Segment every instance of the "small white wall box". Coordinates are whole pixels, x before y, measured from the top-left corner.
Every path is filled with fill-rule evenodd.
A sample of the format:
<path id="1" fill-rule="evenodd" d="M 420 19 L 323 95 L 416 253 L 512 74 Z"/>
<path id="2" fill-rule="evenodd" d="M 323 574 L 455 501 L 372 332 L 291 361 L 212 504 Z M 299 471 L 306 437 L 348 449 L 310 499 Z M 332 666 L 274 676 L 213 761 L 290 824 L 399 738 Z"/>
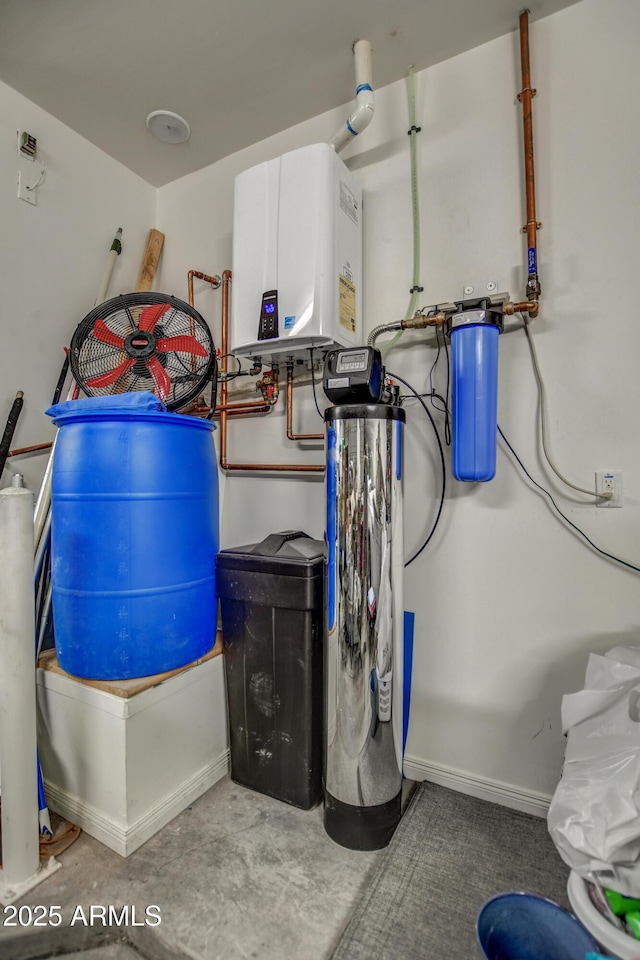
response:
<path id="1" fill-rule="evenodd" d="M 235 178 L 234 201 L 231 351 L 242 356 L 281 360 L 288 356 L 309 358 L 309 347 L 357 346 L 362 341 L 362 191 L 331 145 L 321 143 L 304 147 L 244 171 Z"/>
<path id="2" fill-rule="evenodd" d="M 152 677 L 123 681 L 88 681 L 74 678 L 59 667 L 54 651 L 46 651 L 39 660 L 37 675 L 39 747 L 48 806 L 125 858 L 129 855 L 222 777 L 228 771 L 228 736 L 221 642 L 205 658 L 185 668 Z"/>

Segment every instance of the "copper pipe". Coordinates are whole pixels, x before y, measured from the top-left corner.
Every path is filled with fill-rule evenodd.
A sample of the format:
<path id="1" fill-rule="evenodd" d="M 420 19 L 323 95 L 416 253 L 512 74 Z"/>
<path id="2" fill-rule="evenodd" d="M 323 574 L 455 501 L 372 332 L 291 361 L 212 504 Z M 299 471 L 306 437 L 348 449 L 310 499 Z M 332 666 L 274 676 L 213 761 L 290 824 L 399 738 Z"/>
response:
<path id="1" fill-rule="evenodd" d="M 215 289 L 219 288 L 221 280 L 218 276 L 213 277 L 198 271 L 190 270 L 188 273 L 188 302 L 191 307 L 195 306 L 194 302 L 193 279 L 195 277 L 201 280 L 207 281 Z M 195 338 L 195 321 L 190 317 L 189 327 L 190 325 L 190 335 Z M 195 375 L 197 367 L 196 355 L 192 353 L 192 373 Z"/>
<path id="2" fill-rule="evenodd" d="M 256 463 L 231 463 L 227 462 L 223 463 L 221 459 L 220 463 L 221 469 L 228 471 L 250 471 L 273 472 L 324 472 L 325 468 L 324 464 L 278 464 Z"/>
<path id="3" fill-rule="evenodd" d="M 38 444 L 21 448 L 17 448 L 8 452 L 7 458 L 48 449 L 52 448 L 52 442 L 48 442 L 46 443 Z"/>
<path id="4" fill-rule="evenodd" d="M 211 284 L 211 285 L 215 290 L 220 286 L 221 281 L 219 276 L 210 276 L 201 272 L 193 270 L 188 271 L 188 301 L 190 306 L 194 307 L 194 298 L 193 281 L 194 277 L 198 279 L 203 280 Z"/>
<path id="5" fill-rule="evenodd" d="M 221 402 L 219 459 L 220 469 L 227 471 L 295 472 L 324 472 L 324 465 L 308 464 L 275 464 L 253 463 L 231 463 L 227 461 L 227 418 L 229 414 L 227 401 L 228 391 L 227 384 L 223 376 L 220 387 L 220 396 Z M 232 274 L 231 270 L 225 270 L 222 275 L 222 302 L 221 365 L 222 373 L 226 372 L 227 364 L 229 321 L 229 293 Z M 264 404 L 259 401 L 257 405 Z M 274 408 L 270 404 L 269 409 Z"/>
<path id="6" fill-rule="evenodd" d="M 222 318 L 221 341 L 221 373 L 227 373 L 229 301 L 229 287 L 232 275 L 231 270 L 224 270 L 222 276 Z M 224 375 L 220 382 L 220 406 L 221 410 L 220 423 L 220 467 L 222 468 L 226 461 L 227 429 L 227 407 L 228 387 Z"/>
<path id="7" fill-rule="evenodd" d="M 253 413 L 258 414 L 270 412 L 275 403 L 270 401 L 268 402 L 263 399 L 252 401 L 242 401 L 224 404 L 216 404 L 216 413 L 224 411 L 227 416 L 239 416 Z"/>
<path id="8" fill-rule="evenodd" d="M 229 415 L 242 415 L 252 413 L 268 413 L 272 406 L 266 403 L 262 400 L 241 402 L 237 404 L 224 404 L 225 412 Z M 216 290 L 223 284 L 223 317 L 224 315 L 224 284 L 218 275 L 213 276 L 191 269 L 188 273 L 188 301 L 190 306 L 195 307 L 194 300 L 194 289 L 193 282 L 194 278 L 202 280 L 208 283 Z M 227 326 L 226 336 L 223 329 L 221 355 L 222 353 L 221 370 L 226 373 L 227 369 L 226 355 L 228 351 L 228 327 Z M 216 406 L 216 413 L 222 410 L 222 404 Z M 231 271 L 226 271 L 229 280 L 231 276 Z M 210 407 L 205 411 L 197 411 L 201 413 L 209 412 Z M 223 395 L 222 381 L 221 383 L 221 399 Z M 226 384 L 224 392 L 226 397 Z M 193 336 L 195 331 L 191 330 Z"/>
<path id="9" fill-rule="evenodd" d="M 288 361 L 287 368 L 286 405 L 287 438 L 292 441 L 303 440 L 324 440 L 324 433 L 316 434 L 294 434 L 292 425 L 293 423 L 293 365 Z"/>
<path id="10" fill-rule="evenodd" d="M 220 405 L 216 406 L 215 416 L 224 412 L 228 415 L 243 415 L 264 413 L 268 413 L 272 408 L 273 404 L 260 401 L 258 402 L 249 402 L 246 404 L 236 403 L 238 404 L 228 404 L 225 406 Z"/>
<path id="11" fill-rule="evenodd" d="M 535 300 L 528 300 L 530 301 L 516 302 L 507 301 L 504 305 L 504 314 L 510 316 L 516 313 L 528 313 L 531 317 L 535 317 L 537 315 L 539 308 L 539 303 Z"/>
<path id="12" fill-rule="evenodd" d="M 537 244 L 536 233 L 541 224 L 536 220 L 532 105 L 532 97 L 536 95 L 536 90 L 531 88 L 529 49 L 528 10 L 524 10 L 519 17 L 522 89 L 517 99 L 522 103 L 523 113 L 524 155 L 527 223 L 522 229 L 527 234 L 528 262 L 527 297 L 531 300 L 537 299 L 540 293 L 540 286 L 537 273 Z"/>
<path id="13" fill-rule="evenodd" d="M 263 413 L 267 413 L 272 409 L 273 403 L 261 403 L 258 407 L 252 402 L 248 402 L 245 408 L 241 403 L 237 404 L 227 405 L 225 409 L 231 414 L 238 416 Z M 194 404 L 185 411 L 181 411 L 193 416 L 206 417 L 210 415 L 211 411 L 210 405 L 206 404 L 202 405 Z M 214 419 L 219 419 L 222 408 L 218 405 L 215 410 Z"/>

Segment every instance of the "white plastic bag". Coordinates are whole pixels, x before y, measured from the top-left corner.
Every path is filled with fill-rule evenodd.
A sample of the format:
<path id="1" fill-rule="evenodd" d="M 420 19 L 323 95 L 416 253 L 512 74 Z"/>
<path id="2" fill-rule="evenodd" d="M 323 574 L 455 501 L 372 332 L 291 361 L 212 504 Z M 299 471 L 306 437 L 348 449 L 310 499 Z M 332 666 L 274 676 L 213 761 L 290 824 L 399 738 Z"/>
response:
<path id="1" fill-rule="evenodd" d="M 590 654 L 583 691 L 562 697 L 562 724 L 567 740 L 562 776 L 551 802 L 547 821 L 550 834 L 563 860 L 583 878 L 631 897 L 640 898 L 640 647 L 616 647 L 604 655 Z"/>

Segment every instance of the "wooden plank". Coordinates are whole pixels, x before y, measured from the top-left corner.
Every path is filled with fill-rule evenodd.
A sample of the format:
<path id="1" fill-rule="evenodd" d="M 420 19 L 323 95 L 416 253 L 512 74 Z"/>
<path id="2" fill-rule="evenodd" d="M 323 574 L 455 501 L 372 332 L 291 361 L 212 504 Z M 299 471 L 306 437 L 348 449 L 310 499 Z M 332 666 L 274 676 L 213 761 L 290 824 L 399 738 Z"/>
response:
<path id="1" fill-rule="evenodd" d="M 126 680 L 89 680 L 76 677 L 63 670 L 60 666 L 54 649 L 47 650 L 41 653 L 38 663 L 38 668 L 66 677 L 84 685 L 122 698 L 128 699 L 163 682 L 168 679 L 222 654 L 222 636 L 219 632 L 212 650 L 203 657 L 183 667 L 151 676 Z"/>
<path id="2" fill-rule="evenodd" d="M 149 236 L 140 271 L 136 288 L 136 292 L 145 292 L 151 289 L 165 238 L 163 233 L 155 229 L 150 229 Z"/>

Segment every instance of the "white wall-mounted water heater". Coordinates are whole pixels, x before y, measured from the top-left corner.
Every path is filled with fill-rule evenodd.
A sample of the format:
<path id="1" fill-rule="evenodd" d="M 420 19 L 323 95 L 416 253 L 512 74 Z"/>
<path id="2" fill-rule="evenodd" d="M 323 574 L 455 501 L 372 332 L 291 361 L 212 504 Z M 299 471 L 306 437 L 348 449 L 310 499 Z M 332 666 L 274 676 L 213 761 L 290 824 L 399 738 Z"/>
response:
<path id="1" fill-rule="evenodd" d="M 362 342 L 362 191 L 331 145 L 320 143 L 301 148 L 242 172 L 235 178 L 234 205 L 231 349 L 234 354 L 265 360 L 309 356 L 309 347 L 355 346 Z"/>

